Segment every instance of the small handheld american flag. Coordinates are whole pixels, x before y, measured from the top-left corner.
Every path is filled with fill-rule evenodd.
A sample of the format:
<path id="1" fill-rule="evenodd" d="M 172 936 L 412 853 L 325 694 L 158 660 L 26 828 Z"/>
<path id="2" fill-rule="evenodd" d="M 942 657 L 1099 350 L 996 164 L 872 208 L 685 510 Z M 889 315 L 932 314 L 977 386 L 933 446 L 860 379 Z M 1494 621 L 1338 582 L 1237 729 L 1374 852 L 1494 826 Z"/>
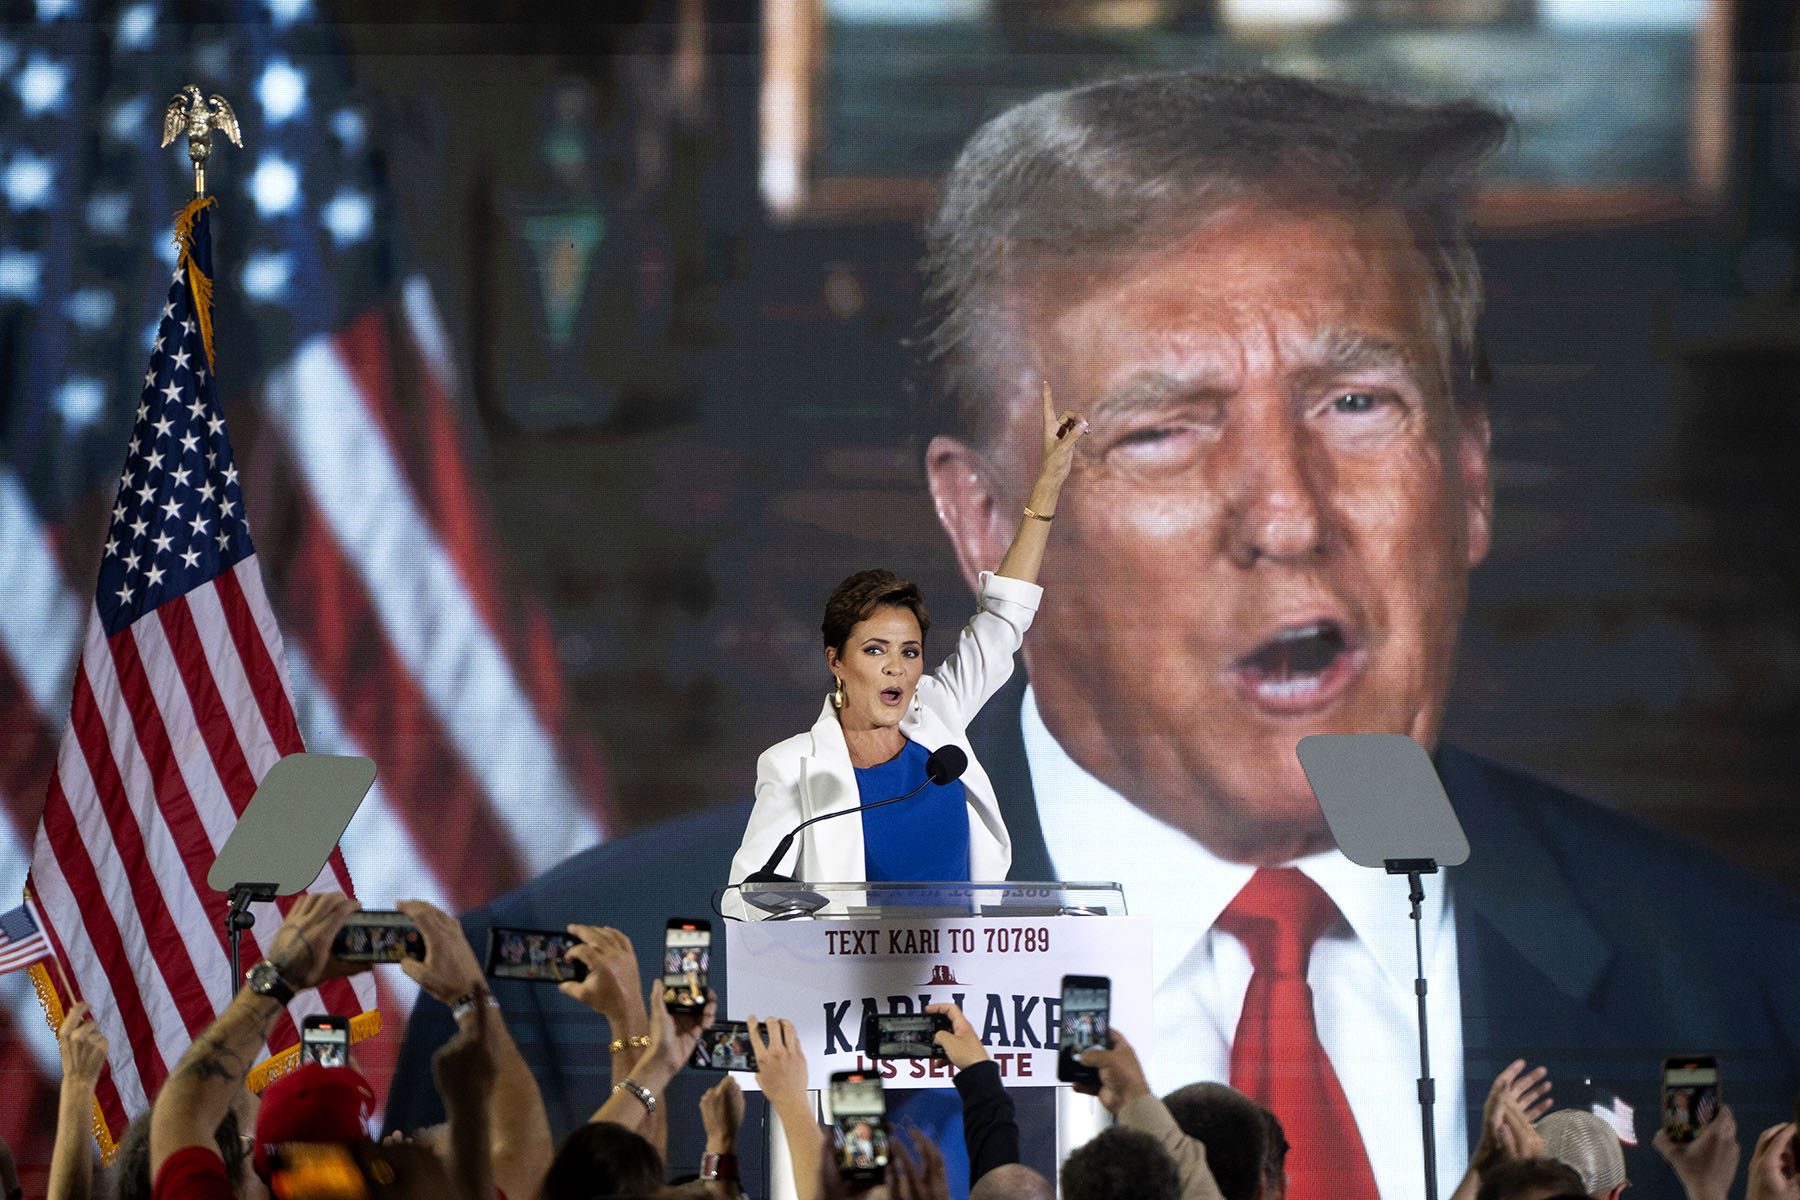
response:
<path id="1" fill-rule="evenodd" d="M 50 956 L 51 948 L 33 906 L 28 901 L 16 908 L 0 914 L 0 975 L 25 968 Z"/>

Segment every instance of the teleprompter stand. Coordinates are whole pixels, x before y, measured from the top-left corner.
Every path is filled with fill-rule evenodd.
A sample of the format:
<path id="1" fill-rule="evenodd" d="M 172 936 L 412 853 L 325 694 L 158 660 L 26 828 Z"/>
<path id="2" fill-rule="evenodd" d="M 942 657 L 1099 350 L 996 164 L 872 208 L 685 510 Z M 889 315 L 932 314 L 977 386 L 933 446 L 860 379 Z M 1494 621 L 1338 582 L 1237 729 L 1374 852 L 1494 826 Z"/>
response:
<path id="1" fill-rule="evenodd" d="M 1421 903 L 1424 898 L 1421 876 L 1467 861 L 1469 844 L 1427 753 L 1411 738 L 1397 734 L 1334 734 L 1301 738 L 1296 753 L 1341 852 L 1356 864 L 1408 876 L 1417 970 L 1415 982 L 1419 1038 L 1420 1075 L 1417 1082 L 1421 1116 L 1426 1200 L 1438 1200 L 1434 1109 L 1436 1087 L 1430 1071 L 1427 1014 L 1427 985 L 1423 960 Z"/>
<path id="2" fill-rule="evenodd" d="M 375 779 L 376 766 L 369 758 L 299 753 L 282 758 L 268 771 L 208 873 L 208 885 L 230 898 L 224 921 L 234 994 L 243 984 L 239 945 L 242 932 L 256 925 L 250 905 L 301 892 L 314 882 Z"/>

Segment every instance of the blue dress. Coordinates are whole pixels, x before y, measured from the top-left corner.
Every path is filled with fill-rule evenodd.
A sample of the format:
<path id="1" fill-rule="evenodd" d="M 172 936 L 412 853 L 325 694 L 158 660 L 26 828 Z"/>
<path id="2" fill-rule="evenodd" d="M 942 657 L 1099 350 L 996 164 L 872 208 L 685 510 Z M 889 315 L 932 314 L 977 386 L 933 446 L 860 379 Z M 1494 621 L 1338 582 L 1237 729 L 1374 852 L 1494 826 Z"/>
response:
<path id="1" fill-rule="evenodd" d="M 913 798 L 862 813 L 866 879 L 871 882 L 968 881 L 970 837 L 966 792 L 960 779 L 946 786 L 928 786 Z M 962 1104 L 954 1088 L 887 1091 L 888 1118 L 894 1128 L 915 1127 L 930 1136 L 944 1154 L 952 1200 L 967 1200 L 969 1166 L 962 1126 Z M 905 794 L 926 781 L 925 765 L 930 751 L 909 739 L 901 753 L 887 763 L 855 770 L 861 804 Z"/>
<path id="2" fill-rule="evenodd" d="M 866 880 L 873 882 L 968 881 L 970 841 L 967 799 L 963 783 L 959 780 L 943 786 L 928 786 L 909 799 L 862 813 Z M 855 771 L 861 804 L 903 795 L 926 782 L 927 748 L 908 739 L 902 752 L 889 762 Z"/>

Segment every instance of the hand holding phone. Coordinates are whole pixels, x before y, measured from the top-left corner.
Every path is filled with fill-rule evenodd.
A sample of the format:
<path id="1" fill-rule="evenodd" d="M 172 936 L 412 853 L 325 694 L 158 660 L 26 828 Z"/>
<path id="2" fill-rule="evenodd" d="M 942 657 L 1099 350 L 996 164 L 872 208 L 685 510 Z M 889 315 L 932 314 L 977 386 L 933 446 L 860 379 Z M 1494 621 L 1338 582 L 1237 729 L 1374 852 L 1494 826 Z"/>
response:
<path id="1" fill-rule="evenodd" d="M 1110 1022 L 1110 980 L 1106 977 L 1074 975 L 1064 975 L 1062 983 L 1058 1061 L 1058 1080 L 1097 1090 L 1101 1082 L 1098 1070 L 1080 1063 L 1080 1057 L 1087 1049 L 1108 1049 Z"/>
<path id="2" fill-rule="evenodd" d="M 877 1060 L 922 1058 L 927 1059 L 944 1059 L 948 1056 L 935 1039 L 938 1032 L 951 1032 L 953 1027 L 949 1016 L 928 1012 L 916 1014 L 868 1014 L 864 1023 L 862 1043 L 864 1056 Z"/>
<path id="3" fill-rule="evenodd" d="M 884 1178 L 888 1162 L 888 1127 L 885 1114 L 885 1100 L 879 1074 L 872 1072 L 843 1071 L 832 1074 L 829 1092 L 836 1146 L 836 1154 L 840 1177 L 849 1182 L 879 1181 Z"/>
<path id="4" fill-rule="evenodd" d="M 1671 1141 L 1679 1144 L 1692 1142 L 1702 1129 L 1716 1118 L 1720 1108 L 1719 1075 L 1715 1057 L 1709 1055 L 1671 1056 L 1664 1061 L 1662 1086 L 1663 1129 Z"/>
<path id="5" fill-rule="evenodd" d="M 711 925 L 708 920 L 674 918 L 666 924 L 663 969 L 663 994 L 665 1006 L 674 1015 L 694 1015 L 704 1009 L 707 999 L 710 958 Z"/>
<path id="6" fill-rule="evenodd" d="M 568 932 L 505 927 L 494 927 L 489 929 L 484 973 L 491 978 L 554 984 L 584 980 L 589 972 L 586 964 L 566 957 L 567 951 L 581 942 Z"/>
<path id="7" fill-rule="evenodd" d="M 397 963 L 406 957 L 422 961 L 425 956 L 424 941 L 412 919 L 399 911 L 385 910 L 362 910 L 350 914 L 339 929 L 332 945 L 332 956 L 343 962 L 356 963 Z"/>

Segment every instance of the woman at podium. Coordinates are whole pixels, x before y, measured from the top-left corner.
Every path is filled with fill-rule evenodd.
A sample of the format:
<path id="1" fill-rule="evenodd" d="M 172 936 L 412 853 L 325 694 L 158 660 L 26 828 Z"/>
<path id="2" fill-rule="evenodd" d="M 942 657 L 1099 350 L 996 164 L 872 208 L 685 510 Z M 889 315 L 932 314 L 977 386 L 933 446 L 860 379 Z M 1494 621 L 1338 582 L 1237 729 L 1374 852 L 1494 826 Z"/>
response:
<path id="1" fill-rule="evenodd" d="M 868 881 L 1004 880 L 1011 861 L 1011 845 L 991 783 L 969 748 L 965 727 L 1005 681 L 1042 595 L 1036 581 L 1058 499 L 1087 423 L 1075 412 L 1055 413 L 1046 385 L 1043 402 L 1043 447 L 1038 474 L 1012 540 L 996 571 L 981 573 L 977 611 L 942 664 L 928 675 L 922 670 L 929 618 L 918 586 L 885 570 L 861 571 L 840 583 L 827 600 L 822 626 L 825 663 L 833 679 L 832 690 L 812 727 L 769 748 L 758 759 L 754 807 L 729 875 L 734 884 L 757 870 L 797 824 L 830 812 L 847 815 L 808 826 L 771 870 L 811 882 Z M 953 783 L 926 787 L 910 799 L 853 815 L 856 806 L 903 795 L 927 782 L 926 763 L 932 752 L 952 744 L 968 755 L 967 769 Z M 728 913 L 748 915 L 735 891 L 727 896 Z"/>

